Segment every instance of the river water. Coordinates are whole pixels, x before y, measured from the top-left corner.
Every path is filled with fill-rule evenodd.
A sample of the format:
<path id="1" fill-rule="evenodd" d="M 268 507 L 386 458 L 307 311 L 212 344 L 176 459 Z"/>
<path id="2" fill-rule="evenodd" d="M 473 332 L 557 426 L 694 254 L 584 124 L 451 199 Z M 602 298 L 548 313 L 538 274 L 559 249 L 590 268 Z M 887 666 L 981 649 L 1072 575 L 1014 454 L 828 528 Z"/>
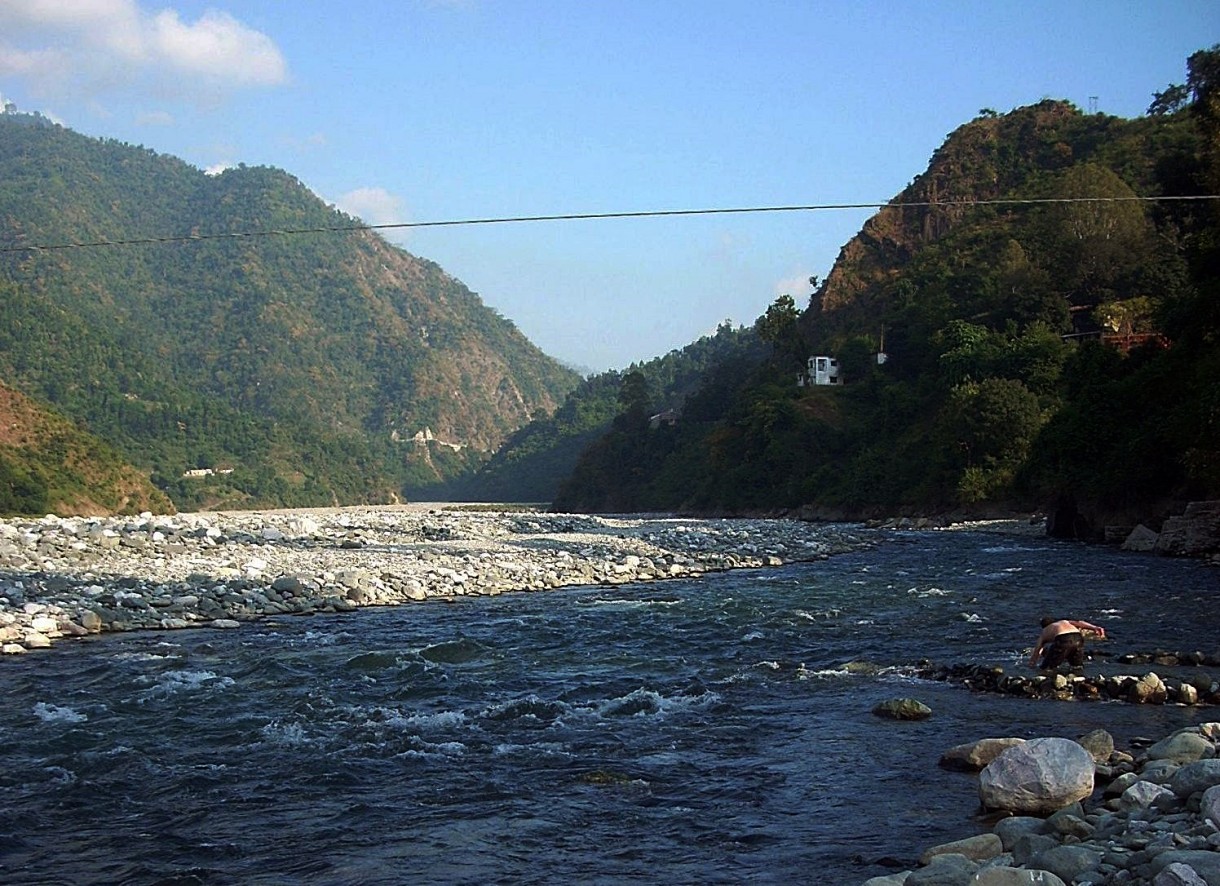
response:
<path id="1" fill-rule="evenodd" d="M 1045 614 L 1084 618 L 1107 626 L 1112 639 L 1091 649 L 1106 653 L 1220 647 L 1220 571 L 1202 565 L 1047 540 L 963 532 L 878 534 L 878 546 L 815 563 L 667 582 L 440 601 L 340 615 L 273 619 L 227 631 L 146 632 L 103 636 L 0 662 L 0 880 L 26 884 L 856 883 L 913 862 L 925 847 L 979 832 L 976 776 L 939 769 L 940 754 L 951 745 L 991 736 L 1078 736 L 1104 726 L 1118 742 L 1220 717 L 1216 709 L 1029 700 L 983 695 L 910 676 L 913 663 L 981 661 L 1019 668 Z M 935 710 L 927 722 L 897 723 L 870 714 L 877 701 L 914 696 Z M 1101 657 L 1087 668 L 1115 668 Z"/>

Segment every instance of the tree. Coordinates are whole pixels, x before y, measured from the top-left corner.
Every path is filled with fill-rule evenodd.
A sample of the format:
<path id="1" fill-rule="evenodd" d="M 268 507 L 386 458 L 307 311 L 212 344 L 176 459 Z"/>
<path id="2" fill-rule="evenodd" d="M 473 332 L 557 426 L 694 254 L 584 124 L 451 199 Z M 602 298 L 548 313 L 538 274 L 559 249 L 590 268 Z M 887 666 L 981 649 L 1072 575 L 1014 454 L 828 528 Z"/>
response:
<path id="1" fill-rule="evenodd" d="M 1070 167 L 1059 179 L 1049 196 L 1064 202 L 1053 203 L 1047 210 L 1043 245 L 1054 275 L 1076 304 L 1094 303 L 1108 297 L 1134 294 L 1125 291 L 1148 259 L 1153 248 L 1153 228 L 1137 195 L 1127 183 L 1110 169 L 1095 163 L 1083 163 Z"/>
<path id="2" fill-rule="evenodd" d="M 646 425 L 651 411 L 652 393 L 647 377 L 641 371 L 633 371 L 624 376 L 618 395 L 618 402 L 621 410 L 615 421 L 616 425 L 624 429 L 640 428 Z"/>
<path id="3" fill-rule="evenodd" d="M 1154 116 L 1162 116 L 1174 113 L 1180 110 L 1190 102 L 1190 89 L 1184 84 L 1170 84 L 1162 91 L 1154 93 L 1154 99 L 1147 109 L 1148 114 Z"/>
<path id="4" fill-rule="evenodd" d="M 1017 470 L 1027 457 L 1043 420 L 1037 397 L 1020 382 L 1012 379 L 989 378 L 977 383 L 967 383 L 954 388 L 942 418 L 951 445 L 955 446 L 964 464 L 957 482 L 957 493 L 962 500 L 968 502 L 994 497 L 1011 483 Z"/>
<path id="5" fill-rule="evenodd" d="M 755 329 L 760 339 L 771 345 L 776 363 L 785 369 L 795 362 L 799 365 L 805 362 L 804 345 L 798 323 L 800 315 L 791 296 L 785 293 L 779 297 L 755 323 Z"/>

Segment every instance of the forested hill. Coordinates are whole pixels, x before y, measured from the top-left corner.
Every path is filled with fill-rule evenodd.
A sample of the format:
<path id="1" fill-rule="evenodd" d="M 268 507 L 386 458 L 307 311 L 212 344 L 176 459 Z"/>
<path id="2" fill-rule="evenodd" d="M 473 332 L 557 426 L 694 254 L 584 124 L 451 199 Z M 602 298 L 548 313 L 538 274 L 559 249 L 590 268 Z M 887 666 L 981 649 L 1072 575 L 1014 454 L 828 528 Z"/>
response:
<path id="1" fill-rule="evenodd" d="M 126 463 L 109 445 L 0 382 L 0 514 L 79 515 L 136 514 L 147 510 L 162 513 L 174 510 L 169 500 L 149 483 L 148 477 Z"/>
<path id="2" fill-rule="evenodd" d="M 1130 120 L 1083 112 L 1068 103 L 1048 100 L 1001 115 L 986 110 L 951 134 L 922 173 L 850 241 L 803 311 L 789 295 L 777 300 L 755 326 L 770 352 L 745 371 L 710 373 L 675 426 L 650 429 L 645 416 L 660 403 L 643 403 L 588 449 L 554 503 L 559 510 L 791 511 L 830 516 L 1047 508 L 1079 534 L 1090 534 L 1107 522 L 1154 521 L 1189 498 L 1220 497 L 1220 204 L 1208 196 L 1220 193 L 1220 47 L 1190 57 L 1187 82 L 1157 94 L 1147 116 Z M 838 358 L 841 385 L 797 385 L 812 354 Z"/>
<path id="3" fill-rule="evenodd" d="M 551 502 L 566 479 L 571 475 L 584 451 L 625 420 L 619 414 L 636 409 L 653 409 L 646 417 L 649 423 L 664 424 L 680 411 L 695 414 L 686 404 L 706 386 L 708 375 L 751 365 L 766 351 L 753 329 L 736 327 L 726 320 L 712 334 L 654 359 L 631 365 L 624 371 L 609 371 L 588 377 L 569 393 L 561 407 L 552 415 L 534 421 L 511 436 L 494 457 L 474 473 L 408 491 L 428 500 Z M 606 489 L 631 486 L 630 482 L 619 484 L 615 477 L 606 477 Z M 665 439 L 652 435 L 649 440 Z"/>
<path id="4" fill-rule="evenodd" d="M 0 113 L 0 378 L 83 424 L 152 476 L 181 509 L 203 506 L 314 505 L 395 500 L 405 486 L 454 475 L 482 462 L 517 428 L 554 410 L 580 377 L 540 352 L 507 320 L 437 265 L 395 248 L 368 232 L 231 237 L 249 232 L 332 228 L 359 224 L 326 205 L 292 176 L 275 168 L 238 167 L 211 176 L 173 157 L 117 142 L 91 139 L 32 114 Z M 21 247 L 133 240 L 130 245 L 43 249 Z"/>

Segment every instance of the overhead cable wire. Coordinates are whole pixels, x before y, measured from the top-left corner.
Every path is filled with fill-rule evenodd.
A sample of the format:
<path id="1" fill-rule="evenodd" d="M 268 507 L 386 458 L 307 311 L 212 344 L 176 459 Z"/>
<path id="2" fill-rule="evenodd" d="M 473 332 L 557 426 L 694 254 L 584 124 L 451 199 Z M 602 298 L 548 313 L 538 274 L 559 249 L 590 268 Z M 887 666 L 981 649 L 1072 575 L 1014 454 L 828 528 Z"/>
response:
<path id="1" fill-rule="evenodd" d="M 977 200 L 844 203 L 742 207 L 569 213 L 544 215 L 494 217 L 406 222 L 250 230 L 201 234 L 167 235 L 55 243 L 8 245 L 0 246 L 0 253 L 50 251 L 102 247 L 112 247 L 282 236 L 392 230 L 592 220 L 756 214 L 793 212 L 841 211 L 865 209 L 947 208 L 1094 203 L 1153 203 L 1215 201 L 1220 200 L 1220 195 L 1184 196 L 1064 197 L 1054 198 L 1002 198 Z"/>

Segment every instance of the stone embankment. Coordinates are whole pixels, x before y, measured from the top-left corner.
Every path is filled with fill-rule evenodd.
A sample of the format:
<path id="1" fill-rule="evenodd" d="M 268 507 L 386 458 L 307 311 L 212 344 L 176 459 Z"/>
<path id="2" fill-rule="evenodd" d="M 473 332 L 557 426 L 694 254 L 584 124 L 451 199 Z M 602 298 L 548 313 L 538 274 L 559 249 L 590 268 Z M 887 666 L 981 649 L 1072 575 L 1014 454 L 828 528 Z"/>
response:
<path id="1" fill-rule="evenodd" d="M 1100 729 L 1076 739 L 986 739 L 947 750 L 941 762 L 949 768 L 979 771 L 981 807 L 996 810 L 995 785 L 1011 778 L 1011 796 L 1022 801 L 1007 808 L 991 832 L 928 848 L 910 870 L 868 879 L 864 886 L 1004 886 L 1022 884 L 1050 886 L 1220 886 L 1220 722 L 1211 722 L 1181 730 L 1159 741 L 1132 740 L 1132 751 L 1116 750 L 1112 736 Z M 1078 781 L 1083 774 L 1085 789 L 1064 796 L 1081 798 L 1032 815 L 1021 812 L 1022 804 L 1058 795 L 1064 785 Z M 1082 758 L 1089 771 L 1077 773 Z M 1062 751 L 1063 745 L 1074 749 L 1072 756 Z"/>
<path id="2" fill-rule="evenodd" d="M 192 514 L 130 518 L 58 518 L 0 520 L 0 650 L 11 654 L 49 646 L 59 638 L 108 631 L 238 626 L 241 622 L 270 615 L 349 611 L 361 606 L 399 604 L 430 599 L 689 577 L 713 571 L 815 560 L 868 545 L 863 534 L 843 525 L 820 525 L 784 520 L 687 520 L 390 507 L 256 513 Z"/>
<path id="3" fill-rule="evenodd" d="M 975 691 L 998 693 L 1030 698 L 1124 701 L 1139 704 L 1220 705 L 1220 682 L 1208 668 L 1220 668 L 1220 653 L 1206 654 L 1197 651 L 1189 653 L 1156 652 L 1121 656 L 1115 660 L 1121 664 L 1140 666 L 1152 663 L 1159 667 L 1176 669 L 1177 677 L 1161 676 L 1150 670 L 1139 675 L 1103 674 L 1098 675 L 1043 673 L 1032 676 L 1006 673 L 1003 667 L 987 665 L 943 665 L 921 664 L 917 669 L 918 676 L 927 679 L 962 684 Z"/>

